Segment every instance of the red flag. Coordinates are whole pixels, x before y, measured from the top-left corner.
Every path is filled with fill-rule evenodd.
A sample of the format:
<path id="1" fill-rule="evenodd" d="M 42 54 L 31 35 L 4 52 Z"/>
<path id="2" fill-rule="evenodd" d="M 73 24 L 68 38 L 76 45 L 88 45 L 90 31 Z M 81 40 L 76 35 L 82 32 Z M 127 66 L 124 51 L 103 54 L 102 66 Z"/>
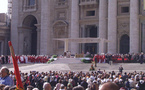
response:
<path id="1" fill-rule="evenodd" d="M 12 58 L 13 62 L 14 70 L 16 77 L 16 81 L 17 81 L 16 85 L 18 90 L 24 90 L 23 87 L 23 86 L 20 76 L 18 65 L 16 60 L 14 51 L 11 41 L 8 41 L 9 46 Z"/>

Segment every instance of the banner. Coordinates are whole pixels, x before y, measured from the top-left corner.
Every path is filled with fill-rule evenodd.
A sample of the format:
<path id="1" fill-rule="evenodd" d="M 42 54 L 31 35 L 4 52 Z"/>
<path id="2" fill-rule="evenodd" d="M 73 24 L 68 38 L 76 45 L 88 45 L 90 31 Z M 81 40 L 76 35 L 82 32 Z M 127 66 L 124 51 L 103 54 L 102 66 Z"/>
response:
<path id="1" fill-rule="evenodd" d="M 18 65 L 16 60 L 14 51 L 11 41 L 8 41 L 9 46 L 12 58 L 13 61 L 14 71 L 16 78 L 16 82 L 17 90 L 24 90 L 23 87 L 23 86 L 20 75 Z"/>

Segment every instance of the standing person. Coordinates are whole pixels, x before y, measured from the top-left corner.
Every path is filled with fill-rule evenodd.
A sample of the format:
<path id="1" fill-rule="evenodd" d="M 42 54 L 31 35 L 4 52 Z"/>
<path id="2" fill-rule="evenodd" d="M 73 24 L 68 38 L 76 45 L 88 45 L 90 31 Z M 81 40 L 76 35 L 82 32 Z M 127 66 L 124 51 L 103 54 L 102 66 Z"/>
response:
<path id="1" fill-rule="evenodd" d="M 124 54 L 122 54 L 121 57 L 122 59 L 122 63 L 124 63 Z"/>
<path id="2" fill-rule="evenodd" d="M 120 65 L 119 70 L 120 73 L 124 72 L 123 71 L 123 69 L 122 65 Z"/>
<path id="3" fill-rule="evenodd" d="M 99 90 L 119 90 L 119 88 L 117 84 L 110 82 L 109 82 L 102 84 L 99 88 Z"/>
<path id="4" fill-rule="evenodd" d="M 6 54 L 5 59 L 6 59 L 6 63 L 8 63 L 8 56 Z"/>
<path id="5" fill-rule="evenodd" d="M 109 64 L 112 65 L 112 55 L 110 53 L 108 56 Z"/>
<path id="6" fill-rule="evenodd" d="M 95 60 L 95 67 L 97 67 L 97 60 L 98 62 L 97 58 L 98 60 L 98 55 L 95 55 L 94 62 Z"/>
<path id="7" fill-rule="evenodd" d="M 0 73 L 1 71 L 0 84 L 9 85 L 7 86 L 12 86 L 13 85 L 13 81 L 11 77 L 9 75 L 9 69 L 5 67 L 2 67 Z"/>
<path id="8" fill-rule="evenodd" d="M 142 52 L 139 57 L 140 64 L 144 63 L 143 62 L 144 54 Z"/>
<path id="9" fill-rule="evenodd" d="M 5 64 L 4 55 L 2 55 L 1 60 L 2 60 L 2 64 Z"/>

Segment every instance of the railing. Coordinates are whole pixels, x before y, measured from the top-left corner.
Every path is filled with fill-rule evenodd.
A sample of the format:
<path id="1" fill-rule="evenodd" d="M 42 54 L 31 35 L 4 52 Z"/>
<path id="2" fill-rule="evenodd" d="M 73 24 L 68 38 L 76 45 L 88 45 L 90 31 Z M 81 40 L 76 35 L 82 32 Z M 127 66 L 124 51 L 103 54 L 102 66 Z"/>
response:
<path id="1" fill-rule="evenodd" d="M 80 5 L 85 5 L 94 4 L 98 4 L 99 0 L 80 0 Z"/>

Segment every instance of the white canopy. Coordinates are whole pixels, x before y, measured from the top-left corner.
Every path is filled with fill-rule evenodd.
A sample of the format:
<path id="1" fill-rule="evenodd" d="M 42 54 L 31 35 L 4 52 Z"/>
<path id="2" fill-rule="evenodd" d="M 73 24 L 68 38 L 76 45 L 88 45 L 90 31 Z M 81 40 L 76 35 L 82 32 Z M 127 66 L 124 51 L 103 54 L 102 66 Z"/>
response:
<path id="1" fill-rule="evenodd" d="M 100 49 L 103 54 L 104 52 L 104 43 L 110 42 L 106 39 L 102 38 L 54 38 L 54 40 L 64 41 L 65 45 L 65 51 L 64 49 L 65 52 L 68 51 L 68 44 L 69 42 L 82 43 L 101 43 L 102 44 L 101 47 L 98 47 L 102 49 Z"/>

